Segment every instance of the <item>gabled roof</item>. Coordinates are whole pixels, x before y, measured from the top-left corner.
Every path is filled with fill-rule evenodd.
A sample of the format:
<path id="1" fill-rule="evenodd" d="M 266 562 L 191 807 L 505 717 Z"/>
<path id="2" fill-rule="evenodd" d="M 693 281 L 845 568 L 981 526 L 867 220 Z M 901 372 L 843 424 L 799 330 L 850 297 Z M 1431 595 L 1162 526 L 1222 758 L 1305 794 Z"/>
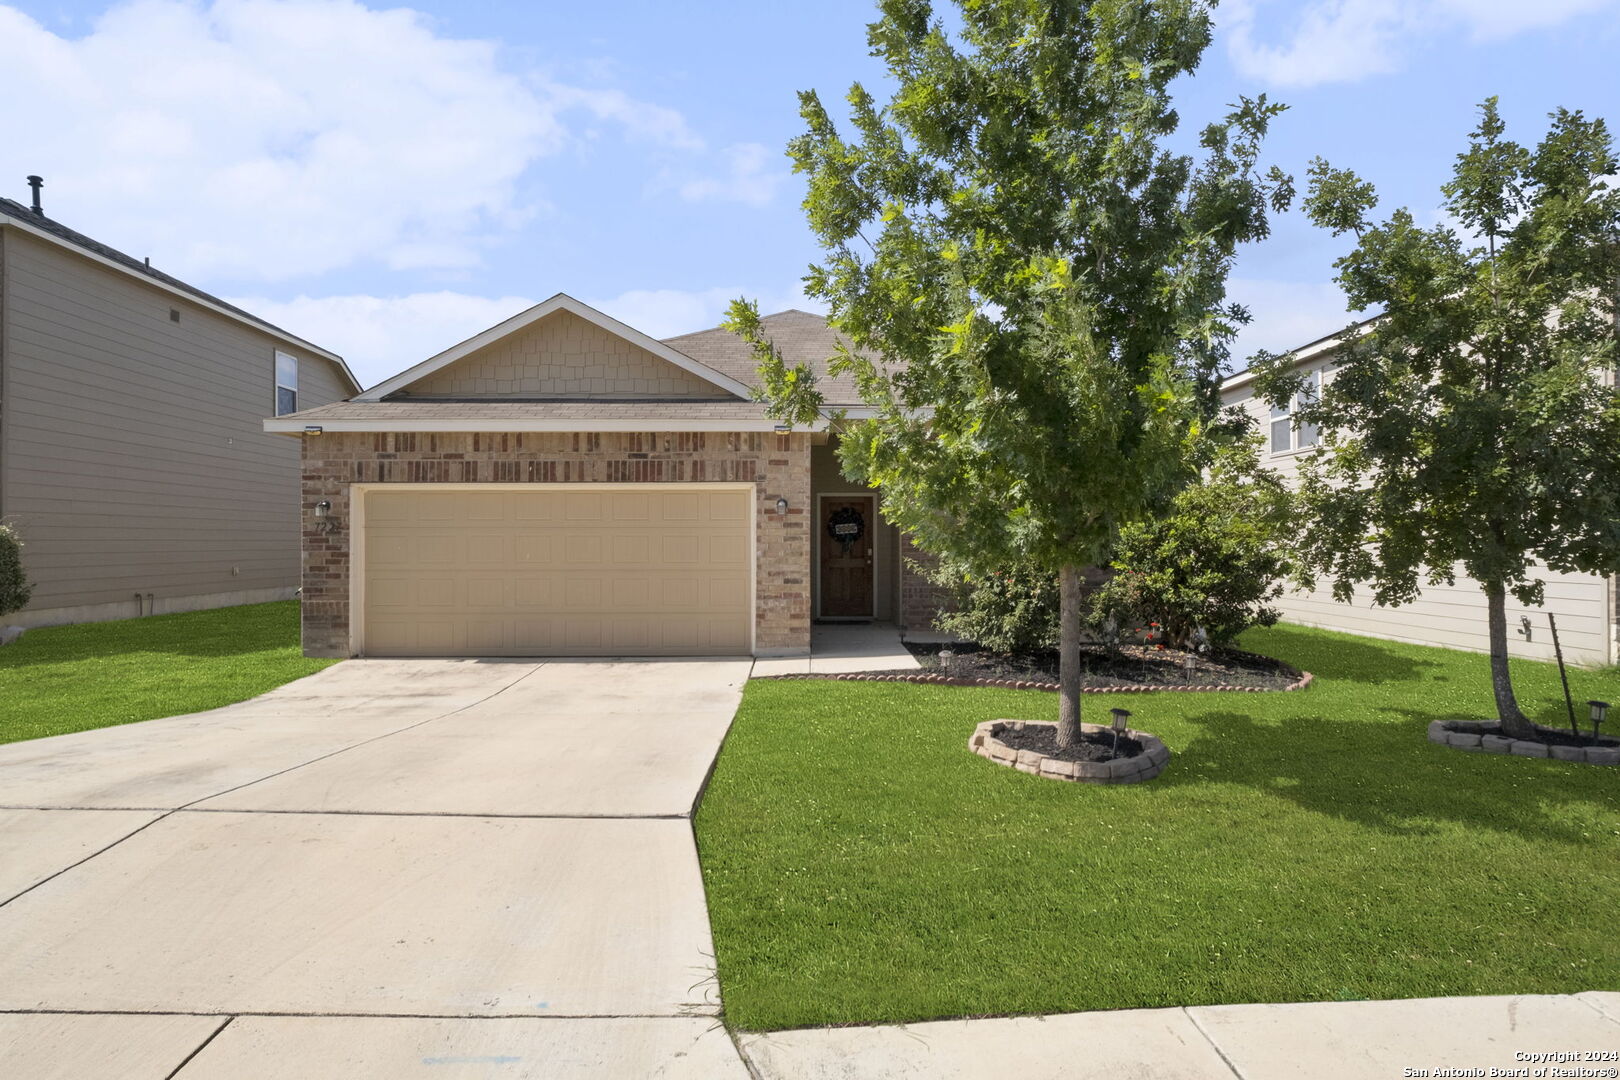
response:
<path id="1" fill-rule="evenodd" d="M 70 248 L 96 262 L 188 299 L 227 317 L 277 338 L 290 345 L 328 360 L 335 364 L 356 392 L 361 386 L 340 356 L 292 334 L 268 322 L 126 254 L 76 231 L 11 199 L 0 197 L 0 227 L 10 227 L 58 246 Z"/>
<path id="2" fill-rule="evenodd" d="M 827 373 L 827 362 L 835 353 L 839 344 L 848 342 L 832 328 L 824 316 L 795 309 L 790 309 L 760 319 L 764 333 L 777 346 L 789 367 L 804 363 L 815 373 L 826 404 L 831 408 L 863 405 L 853 379 L 846 374 L 831 378 Z M 749 345 L 733 332 L 718 327 L 665 339 L 665 343 L 709 367 L 750 386 L 758 385 L 757 362 Z"/>
<path id="3" fill-rule="evenodd" d="M 1349 335 L 1360 336 L 1382 316 L 1373 316 L 1298 347 L 1286 354 L 1294 366 L 1319 358 L 1342 345 Z M 1221 393 L 1238 390 L 1254 380 L 1255 374 L 1253 368 L 1246 368 L 1225 377 L 1220 386 Z"/>
<path id="4" fill-rule="evenodd" d="M 655 356 L 745 401 L 750 397 L 749 385 L 629 326 L 563 293 L 558 294 L 460 343 L 369 389 L 355 399 L 359 402 L 380 402 L 386 397 L 509 335 L 516 333 L 559 311 L 566 311 L 651 353 Z"/>

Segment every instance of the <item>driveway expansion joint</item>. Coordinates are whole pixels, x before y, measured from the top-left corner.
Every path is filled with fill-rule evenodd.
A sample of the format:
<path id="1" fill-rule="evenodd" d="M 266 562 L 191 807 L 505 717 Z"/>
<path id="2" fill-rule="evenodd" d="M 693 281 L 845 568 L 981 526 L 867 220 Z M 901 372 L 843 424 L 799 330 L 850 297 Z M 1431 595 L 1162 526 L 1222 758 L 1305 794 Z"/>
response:
<path id="1" fill-rule="evenodd" d="M 183 1070 L 217 1037 L 231 1024 L 236 1016 L 227 1016 L 225 1020 L 220 1024 L 172 1070 L 167 1075 L 163 1080 L 173 1080 Z"/>
<path id="2" fill-rule="evenodd" d="M 1244 1073 L 1232 1060 L 1201 1023 L 1190 1007 L 1182 1006 L 1180 1010 L 1204 1039 L 1237 1080 L 1248 1080 Z"/>

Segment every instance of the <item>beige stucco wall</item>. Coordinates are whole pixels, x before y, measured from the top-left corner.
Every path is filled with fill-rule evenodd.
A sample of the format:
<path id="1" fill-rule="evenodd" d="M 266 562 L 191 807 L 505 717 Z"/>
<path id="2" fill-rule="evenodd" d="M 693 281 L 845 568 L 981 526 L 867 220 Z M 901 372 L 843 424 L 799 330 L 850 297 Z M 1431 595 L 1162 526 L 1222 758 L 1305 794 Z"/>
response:
<path id="1" fill-rule="evenodd" d="M 565 310 L 557 311 L 529 327 L 506 336 L 420 380 L 406 388 L 411 397 L 520 396 L 614 398 L 725 398 L 728 392 L 680 368 L 642 348 Z"/>
<path id="2" fill-rule="evenodd" d="M 23 536 L 25 567 L 35 586 L 31 606 L 9 620 L 28 625 L 136 615 L 135 593 L 152 594 L 157 611 L 240 602 L 240 598 L 287 594 L 298 583 L 298 448 L 292 440 L 264 433 L 261 420 L 274 412 L 274 351 L 279 347 L 300 356 L 300 403 L 304 408 L 340 399 L 348 393 L 334 364 L 280 344 L 276 338 L 62 248 L 7 227 L 4 237 L 0 341 L 0 512 Z"/>
<path id="3" fill-rule="evenodd" d="M 764 655 L 793 655 L 808 652 L 810 629 L 810 436 L 804 434 L 738 433 L 388 433 L 384 434 L 331 433 L 303 438 L 303 637 L 305 653 L 314 656 L 350 655 L 351 485 L 358 483 L 617 483 L 750 482 L 755 485 L 755 652 Z M 329 500 L 334 531 L 323 534 L 314 515 L 315 504 Z M 789 500 L 787 515 L 776 513 L 777 498 Z"/>
<path id="4" fill-rule="evenodd" d="M 1349 604 L 1334 600 L 1328 581 L 1315 590 L 1289 592 L 1277 603 L 1285 620 L 1300 624 L 1416 643 L 1488 652 L 1486 600 L 1479 584 L 1458 569 L 1455 584 L 1425 585 L 1418 600 L 1398 607 L 1377 607 L 1370 600 L 1366 587 Z M 1544 660 L 1555 657 L 1546 614 L 1555 615 L 1566 661 L 1583 664 L 1602 664 L 1616 662 L 1617 601 L 1610 581 L 1594 575 L 1557 573 L 1542 567 L 1536 575 L 1546 582 L 1546 603 L 1540 608 L 1525 607 L 1508 598 L 1509 648 L 1512 655 Z M 1271 454 L 1269 438 L 1270 405 L 1254 397 L 1249 387 L 1240 387 L 1223 395 L 1226 405 L 1239 405 L 1268 437 L 1261 462 L 1292 482 L 1305 452 Z M 1304 364 L 1302 370 L 1320 369 L 1328 381 L 1334 372 L 1325 360 Z M 1520 632 L 1522 615 L 1530 618 L 1532 629 L 1528 641 Z"/>

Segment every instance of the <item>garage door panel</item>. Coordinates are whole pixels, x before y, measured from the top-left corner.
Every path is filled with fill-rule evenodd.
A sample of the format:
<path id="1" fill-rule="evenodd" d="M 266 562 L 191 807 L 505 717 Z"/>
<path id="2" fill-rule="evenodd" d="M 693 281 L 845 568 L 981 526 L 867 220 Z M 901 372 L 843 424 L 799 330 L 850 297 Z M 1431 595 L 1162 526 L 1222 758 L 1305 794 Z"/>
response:
<path id="1" fill-rule="evenodd" d="M 477 533 L 467 537 L 465 563 L 470 566 L 481 566 L 506 567 L 512 562 L 510 537 L 504 534 L 484 533 Z"/>
<path id="2" fill-rule="evenodd" d="M 559 537 L 554 535 L 537 533 L 530 531 L 522 531 L 514 537 L 513 546 L 515 562 L 548 566 L 557 562 Z"/>
<path id="3" fill-rule="evenodd" d="M 749 558 L 753 492 L 674 491 L 649 486 L 647 490 L 372 491 L 366 496 L 364 549 L 367 556 L 362 650 L 373 655 L 572 655 L 745 653 L 749 649 L 752 612 Z"/>
<path id="4" fill-rule="evenodd" d="M 416 535 L 411 546 L 411 557 L 413 562 L 420 564 L 447 566 L 462 562 L 459 557 L 457 537 L 446 535 Z"/>
<path id="5" fill-rule="evenodd" d="M 514 606 L 519 609 L 555 610 L 561 608 L 560 599 L 563 582 L 561 575 L 536 576 L 527 574 L 513 578 L 512 591 Z"/>

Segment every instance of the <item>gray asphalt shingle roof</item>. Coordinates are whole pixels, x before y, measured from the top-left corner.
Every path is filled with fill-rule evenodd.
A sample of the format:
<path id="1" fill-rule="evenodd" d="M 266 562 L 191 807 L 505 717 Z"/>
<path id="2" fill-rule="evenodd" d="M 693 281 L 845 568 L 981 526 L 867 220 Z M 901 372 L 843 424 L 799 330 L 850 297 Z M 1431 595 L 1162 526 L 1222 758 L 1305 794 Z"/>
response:
<path id="1" fill-rule="evenodd" d="M 834 331 L 823 316 L 793 309 L 762 317 L 764 332 L 780 350 L 787 365 L 807 364 L 818 378 L 818 385 L 829 407 L 862 405 L 853 379 L 848 376 L 828 377 L 827 362 L 843 338 Z M 737 335 L 719 327 L 664 339 L 664 343 L 697 361 L 749 386 L 757 386 L 759 381 L 751 348 Z"/>

